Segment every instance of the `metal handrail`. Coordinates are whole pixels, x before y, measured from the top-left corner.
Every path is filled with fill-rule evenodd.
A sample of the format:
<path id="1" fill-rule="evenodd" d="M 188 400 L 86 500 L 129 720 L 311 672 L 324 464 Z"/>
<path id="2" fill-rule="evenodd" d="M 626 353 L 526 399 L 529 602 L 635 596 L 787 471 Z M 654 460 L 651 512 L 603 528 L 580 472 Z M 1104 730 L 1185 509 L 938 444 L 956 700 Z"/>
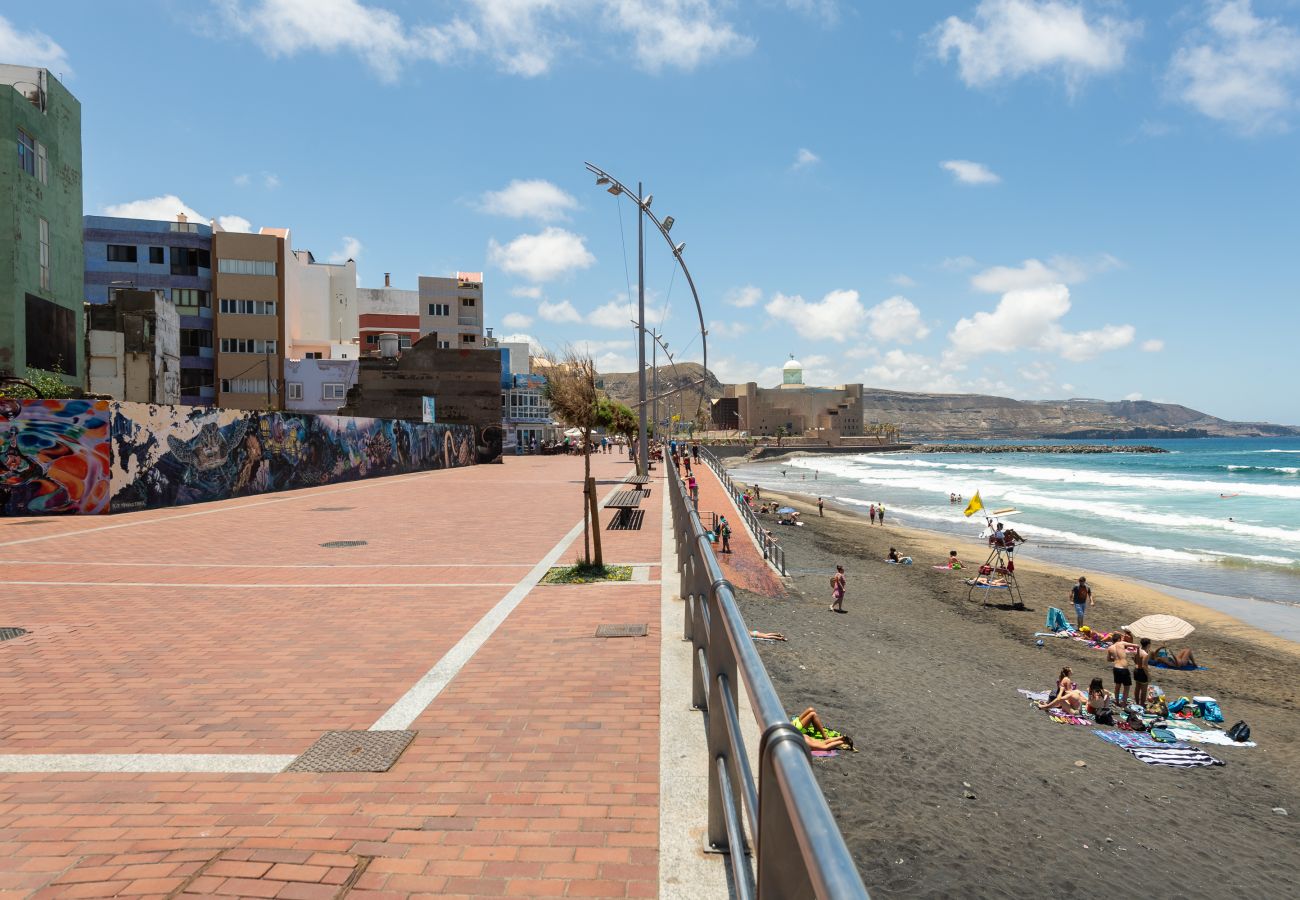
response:
<path id="1" fill-rule="evenodd" d="M 725 467 L 713 453 L 702 447 L 699 451 L 699 455 L 716 475 L 732 499 L 742 518 L 757 542 L 765 560 L 769 561 L 783 576 L 787 575 L 785 555 L 784 549 L 763 525 L 749 505 L 744 502 L 743 494 L 735 485 Z"/>
<path id="2" fill-rule="evenodd" d="M 692 706 L 708 712 L 709 777 L 708 840 L 711 848 L 730 854 L 734 891 L 739 900 L 789 898 L 868 898 L 868 894 L 813 772 L 806 742 L 785 711 L 736 604 L 734 591 L 721 569 L 704 526 L 675 467 L 666 466 L 667 488 L 671 505 L 673 531 L 681 577 L 679 592 L 685 607 L 683 638 L 692 642 Z M 740 728 L 738 688 L 742 681 L 761 733 L 756 779 Z M 741 822 L 746 822 L 755 845 L 752 864 L 746 852 Z"/>

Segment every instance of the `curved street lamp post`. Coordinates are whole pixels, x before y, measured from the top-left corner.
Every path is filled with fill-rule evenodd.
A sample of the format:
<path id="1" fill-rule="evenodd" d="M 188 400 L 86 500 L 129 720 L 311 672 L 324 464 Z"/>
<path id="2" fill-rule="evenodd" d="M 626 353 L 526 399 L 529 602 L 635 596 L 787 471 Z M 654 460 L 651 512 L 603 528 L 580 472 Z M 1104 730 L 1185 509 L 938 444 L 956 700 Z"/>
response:
<path id="1" fill-rule="evenodd" d="M 596 185 L 605 187 L 608 192 L 616 197 L 623 193 L 634 200 L 638 208 L 638 318 L 636 323 L 638 331 L 638 371 L 639 413 L 638 472 L 645 475 L 648 464 L 647 391 L 645 368 L 645 328 L 644 221 L 647 217 L 665 238 L 689 285 L 698 313 L 702 346 L 704 372 L 707 373 L 707 334 L 700 299 L 692 277 L 683 259 L 685 242 L 674 245 L 669 233 L 675 221 L 671 215 L 661 220 L 650 210 L 654 195 L 644 195 L 639 182 L 635 194 L 626 186 L 607 172 L 588 161 L 585 166 L 596 178 Z M 708 379 L 705 374 L 702 384 Z"/>

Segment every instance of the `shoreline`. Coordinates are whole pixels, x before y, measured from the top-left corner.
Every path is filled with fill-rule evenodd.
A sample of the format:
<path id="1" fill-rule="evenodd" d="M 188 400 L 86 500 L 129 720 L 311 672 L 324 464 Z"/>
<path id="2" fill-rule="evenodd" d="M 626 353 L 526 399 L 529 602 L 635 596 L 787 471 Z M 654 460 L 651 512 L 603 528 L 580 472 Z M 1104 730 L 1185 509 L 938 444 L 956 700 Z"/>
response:
<path id="1" fill-rule="evenodd" d="M 1073 581 L 1080 574 L 1085 575 L 1099 600 L 1104 596 L 1119 597 L 1152 613 L 1165 612 L 1215 629 L 1216 633 L 1266 645 L 1283 652 L 1300 656 L 1300 625 L 1287 620 L 1286 608 L 1270 601 L 1220 595 L 1146 581 L 1129 576 L 1093 571 L 1073 572 L 1066 566 L 1016 555 L 1016 569 Z M 988 545 L 975 539 L 954 537 L 946 533 L 895 523 L 875 527 L 886 533 L 899 534 L 900 554 L 914 556 L 916 566 L 927 566 L 945 561 L 949 549 L 956 549 L 968 567 L 974 571 L 988 554 Z M 763 488 L 764 499 L 779 499 L 800 510 L 805 521 L 816 516 L 816 494 Z M 865 513 L 844 504 L 829 501 L 824 504 L 828 516 L 844 517 L 872 528 Z M 1043 601 L 1060 608 L 1072 622 L 1073 612 L 1063 596 L 1059 602 Z"/>

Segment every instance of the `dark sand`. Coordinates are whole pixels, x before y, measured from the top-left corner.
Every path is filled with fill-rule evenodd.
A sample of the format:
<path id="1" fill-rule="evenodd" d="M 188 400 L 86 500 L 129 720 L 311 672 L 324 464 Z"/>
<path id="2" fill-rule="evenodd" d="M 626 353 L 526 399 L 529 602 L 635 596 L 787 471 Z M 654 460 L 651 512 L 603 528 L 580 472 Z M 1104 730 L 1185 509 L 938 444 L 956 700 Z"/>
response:
<path id="1" fill-rule="evenodd" d="M 1032 708 L 1015 689 L 1047 690 L 1064 664 L 1082 685 L 1109 673 L 1104 654 L 1075 641 L 1048 639 L 1040 650 L 1033 641 L 1051 604 L 1073 616 L 1067 594 L 1075 574 L 1032 564 L 1032 544 L 1017 555 L 1027 612 L 969 602 L 960 574 L 931 570 L 948 555 L 949 539 L 895 526 L 871 526 L 861 517 L 828 509 L 822 520 L 804 498 L 786 497 L 804 513 L 805 528 L 773 527 L 785 546 L 793 590 L 781 600 L 742 595 L 741 608 L 750 627 L 787 634 L 786 644 L 760 644 L 760 651 L 789 710 L 815 705 L 830 726 L 853 734 L 861 752 L 813 761 L 817 775 L 871 893 L 929 897 L 1300 897 L 1300 716 L 1296 715 L 1300 675 L 1300 648 L 1218 614 L 1119 579 L 1096 577 L 1094 625 L 1108 630 L 1150 612 L 1173 612 L 1199 626 L 1188 642 L 1208 672 L 1153 671 L 1153 681 L 1172 696 L 1206 694 L 1217 697 L 1228 725 L 1242 718 L 1250 724 L 1258 748 L 1202 747 L 1227 766 L 1187 770 L 1148 766 L 1084 728 L 1057 724 Z M 843 563 L 849 580 L 845 615 L 829 612 L 829 574 Z M 911 568 L 884 564 L 890 545 L 917 561 Z M 983 561 L 984 553 L 974 543 L 956 546 L 967 563 Z"/>

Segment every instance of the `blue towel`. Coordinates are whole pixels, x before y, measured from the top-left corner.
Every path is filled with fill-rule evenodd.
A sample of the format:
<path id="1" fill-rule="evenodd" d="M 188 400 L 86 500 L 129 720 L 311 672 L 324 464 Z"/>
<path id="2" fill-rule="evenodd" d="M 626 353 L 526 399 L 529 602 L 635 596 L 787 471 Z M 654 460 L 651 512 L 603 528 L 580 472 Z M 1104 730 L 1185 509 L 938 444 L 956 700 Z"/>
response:
<path id="1" fill-rule="evenodd" d="M 1068 621 L 1062 611 L 1055 607 L 1049 607 L 1045 627 L 1052 632 L 1057 632 L 1067 630 L 1070 628 Z"/>

